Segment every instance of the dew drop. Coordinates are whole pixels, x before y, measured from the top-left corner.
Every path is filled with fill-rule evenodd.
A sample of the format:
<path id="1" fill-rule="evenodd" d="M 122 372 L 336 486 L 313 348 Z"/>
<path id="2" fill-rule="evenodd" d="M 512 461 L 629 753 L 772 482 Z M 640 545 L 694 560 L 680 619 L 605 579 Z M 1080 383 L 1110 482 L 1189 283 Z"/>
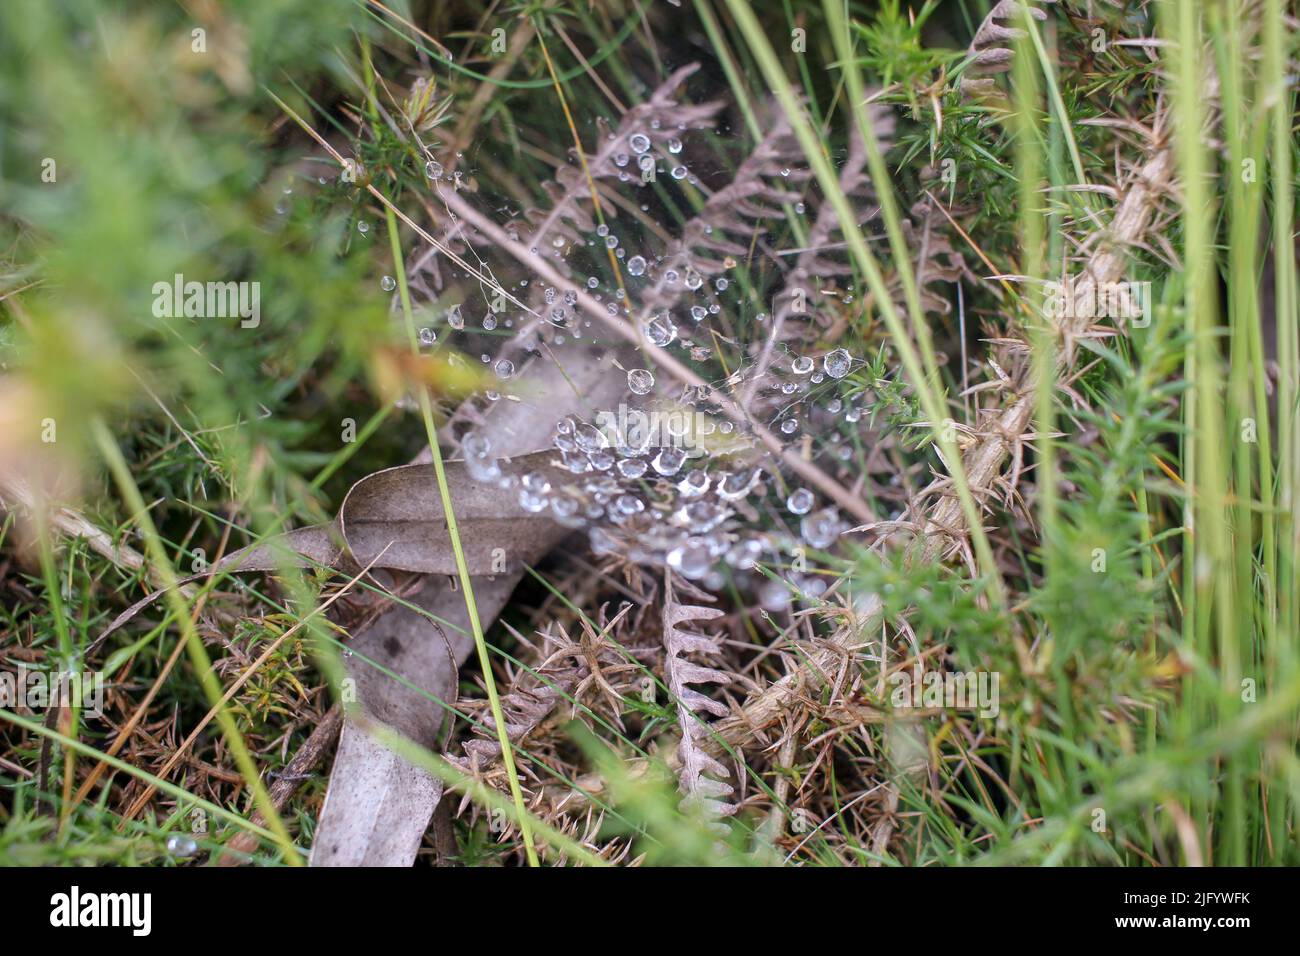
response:
<path id="1" fill-rule="evenodd" d="M 760 604 L 767 612 L 778 612 L 787 608 L 791 602 L 790 590 L 784 581 L 767 579 L 761 586 L 758 595 Z"/>
<path id="2" fill-rule="evenodd" d="M 439 162 L 431 160 L 425 164 L 425 173 L 427 177 L 432 180 L 436 180 L 442 177 L 443 173 L 443 167 Z"/>
<path id="3" fill-rule="evenodd" d="M 686 577 L 692 579 L 702 577 L 709 569 L 712 563 L 708 549 L 699 539 L 688 539 L 687 545 L 673 549 L 667 554 L 666 559 L 667 564 Z"/>
<path id="4" fill-rule="evenodd" d="M 487 436 L 472 431 L 464 436 L 461 443 L 461 451 L 464 458 L 467 473 L 476 481 L 495 481 L 503 475 L 497 460 L 491 455 L 491 443 Z"/>
<path id="5" fill-rule="evenodd" d="M 810 511 L 814 502 L 814 494 L 806 488 L 799 488 L 792 492 L 787 499 L 787 508 L 794 515 L 805 515 Z"/>
<path id="6" fill-rule="evenodd" d="M 677 330 L 670 317 L 666 313 L 652 319 L 646 324 L 645 331 L 648 339 L 655 345 L 659 347 L 664 347 L 668 345 L 676 338 Z"/>
<path id="7" fill-rule="evenodd" d="M 617 465 L 617 470 L 622 477 L 635 480 L 640 478 L 646 473 L 648 466 L 644 460 L 637 458 L 626 458 L 620 460 Z"/>
<path id="8" fill-rule="evenodd" d="M 823 368 L 826 374 L 834 379 L 842 379 L 847 375 L 850 369 L 852 360 L 847 350 L 841 348 L 828 353 L 823 359 Z"/>
<path id="9" fill-rule="evenodd" d="M 814 364 L 813 360 L 806 356 L 800 356 L 793 361 L 791 367 L 796 374 L 804 375 L 809 373 L 813 370 Z"/>
<path id="10" fill-rule="evenodd" d="M 644 153 L 651 147 L 650 139 L 644 133 L 633 133 L 629 139 L 629 145 L 633 152 L 639 155 Z"/>
<path id="11" fill-rule="evenodd" d="M 666 447 L 661 449 L 659 453 L 652 462 L 655 471 L 661 475 L 668 476 L 675 475 L 680 469 L 686 458 L 685 452 L 680 449 L 671 447 Z"/>
<path id="12" fill-rule="evenodd" d="M 166 840 L 166 851 L 174 857 L 186 858 L 194 856 L 198 850 L 197 842 L 191 837 L 174 833 Z"/>
<path id="13" fill-rule="evenodd" d="M 638 255 L 631 258 L 627 261 L 627 269 L 630 275 L 639 276 L 645 274 L 647 263 L 643 257 Z"/>
<path id="14" fill-rule="evenodd" d="M 803 538 L 811 547 L 819 549 L 826 549 L 834 543 L 842 528 L 838 515 L 834 509 L 827 509 L 804 516 L 800 524 L 800 533 Z"/>
<path id="15" fill-rule="evenodd" d="M 396 280 L 391 276 L 384 275 L 381 279 L 380 284 L 382 291 L 391 292 L 396 288 Z"/>
<path id="16" fill-rule="evenodd" d="M 627 372 L 628 387 L 634 393 L 640 395 L 648 394 L 652 389 L 655 383 L 654 375 L 646 369 L 632 369 Z"/>
<path id="17" fill-rule="evenodd" d="M 514 363 L 510 360 L 505 358 L 498 360 L 495 366 L 495 372 L 498 378 L 502 380 L 506 380 L 513 376 L 515 369 Z"/>
<path id="18" fill-rule="evenodd" d="M 677 488 L 684 497 L 697 497 L 705 493 L 710 485 L 710 477 L 702 470 L 693 470 L 685 478 L 677 484 Z"/>
<path id="19" fill-rule="evenodd" d="M 604 435 L 593 425 L 585 422 L 577 426 L 574 437 L 579 447 L 588 452 L 596 451 L 604 447 L 607 443 Z"/>

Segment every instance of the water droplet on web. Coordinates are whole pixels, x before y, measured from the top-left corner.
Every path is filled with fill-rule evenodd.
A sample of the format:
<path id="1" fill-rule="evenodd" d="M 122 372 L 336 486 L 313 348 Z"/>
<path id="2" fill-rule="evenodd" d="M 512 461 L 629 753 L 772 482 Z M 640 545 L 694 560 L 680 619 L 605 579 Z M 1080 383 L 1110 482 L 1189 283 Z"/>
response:
<path id="1" fill-rule="evenodd" d="M 357 231 L 363 235 L 368 233 L 370 228 L 369 223 L 363 220 L 357 222 Z"/>
<path id="2" fill-rule="evenodd" d="M 449 309 L 447 317 L 448 324 L 452 329 L 461 330 L 464 326 L 464 321 L 460 305 L 455 305 Z"/>
<path id="3" fill-rule="evenodd" d="M 559 519 L 568 519 L 573 517 L 579 509 L 579 502 L 573 498 L 565 497 L 558 497 L 551 500 L 551 510 Z"/>
<path id="4" fill-rule="evenodd" d="M 825 549 L 830 547 L 835 541 L 842 529 L 842 524 L 834 508 L 807 515 L 803 518 L 800 524 L 800 533 L 806 543 L 810 546 L 817 549 Z"/>
<path id="5" fill-rule="evenodd" d="M 691 306 L 690 313 L 693 320 L 697 322 L 706 318 L 708 313 L 706 308 L 699 305 Z"/>
<path id="6" fill-rule="evenodd" d="M 781 422 L 780 429 L 783 434 L 790 435 L 794 434 L 798 430 L 799 424 L 796 418 L 788 418 Z"/>
<path id="7" fill-rule="evenodd" d="M 801 375 L 808 374 L 813 370 L 814 364 L 812 359 L 806 356 L 801 356 L 793 360 L 791 367 L 792 371 Z"/>
<path id="8" fill-rule="evenodd" d="M 671 447 L 664 447 L 652 461 L 655 471 L 664 476 L 671 476 L 676 474 L 680 469 L 686 458 L 685 452 L 680 449 Z"/>
<path id="9" fill-rule="evenodd" d="M 688 539 L 687 545 L 671 550 L 666 557 L 666 563 L 687 578 L 698 578 L 704 575 L 709 569 L 712 563 L 708 548 L 696 539 Z"/>
<path id="10" fill-rule="evenodd" d="M 627 262 L 627 269 L 630 275 L 637 276 L 643 275 L 646 270 L 646 260 L 640 255 L 631 257 Z"/>
<path id="11" fill-rule="evenodd" d="M 173 833 L 166 841 L 166 850 L 170 855 L 181 858 L 188 858 L 194 856 L 198 850 L 197 842 L 193 838 Z"/>
<path id="12" fill-rule="evenodd" d="M 508 359 L 500 359 L 495 366 L 496 375 L 503 380 L 509 379 L 515 373 L 515 367 L 513 362 Z"/>
<path id="13" fill-rule="evenodd" d="M 497 320 L 494 315 L 490 314 L 485 316 L 482 322 L 482 328 L 487 331 L 491 331 L 495 329 L 497 325 Z"/>
<path id="14" fill-rule="evenodd" d="M 465 435 L 461 443 L 461 450 L 465 463 L 467 473 L 476 481 L 494 481 L 500 478 L 502 473 L 498 463 L 491 453 L 491 444 L 488 437 L 478 432 L 472 431 Z"/>
<path id="15" fill-rule="evenodd" d="M 810 511 L 815 500 L 812 492 L 805 488 L 799 488 L 792 492 L 787 500 L 787 508 L 793 515 L 805 515 Z"/>
<path id="16" fill-rule="evenodd" d="M 762 552 L 762 546 L 755 540 L 746 540 L 737 543 L 728 552 L 726 556 L 727 563 L 734 567 L 744 570 L 751 569 L 757 564 Z"/>
<path id="17" fill-rule="evenodd" d="M 624 515 L 630 515 L 642 512 L 645 507 L 644 502 L 639 498 L 633 495 L 624 494 L 619 496 L 614 502 L 614 507 L 616 511 Z"/>
<path id="18" fill-rule="evenodd" d="M 588 452 L 596 451 L 603 448 L 607 443 L 604 435 L 594 425 L 584 422 L 577 426 L 574 437 L 579 447 Z"/>
<path id="19" fill-rule="evenodd" d="M 651 147 L 650 139 L 644 133 L 633 133 L 629 139 L 629 145 L 633 152 L 639 155 L 644 153 Z"/>
<path id="20" fill-rule="evenodd" d="M 620 168 L 626 167 L 630 158 L 627 153 L 619 152 L 614 155 L 613 159 L 616 166 Z"/>
<path id="21" fill-rule="evenodd" d="M 852 360 L 847 350 L 841 348 L 828 353 L 823 359 L 823 367 L 827 375 L 835 379 L 842 379 L 847 375 L 850 369 Z"/>
<path id="22" fill-rule="evenodd" d="M 391 276 L 384 275 L 381 279 L 380 286 L 383 291 L 390 292 L 396 288 L 396 280 Z"/>
<path id="23" fill-rule="evenodd" d="M 759 477 L 759 472 L 756 468 L 745 472 L 729 473 L 722 475 L 716 487 L 718 496 L 726 500 L 738 500 L 747 496 L 753 488 Z"/>
<path id="24" fill-rule="evenodd" d="M 654 318 L 646 324 L 645 330 L 648 340 L 658 347 L 665 347 L 675 339 L 677 334 L 677 329 L 666 313 Z"/>
<path id="25" fill-rule="evenodd" d="M 632 392 L 639 395 L 649 394 L 655 383 L 654 375 L 649 371 L 644 369 L 634 369 L 627 372 L 628 386 Z"/>
<path id="26" fill-rule="evenodd" d="M 791 602 L 791 597 L 789 589 L 785 582 L 780 580 L 767 579 L 760 587 L 758 592 L 759 602 L 763 609 L 769 612 L 778 612 L 787 608 Z"/>
<path id="27" fill-rule="evenodd" d="M 695 470 L 686 475 L 684 479 L 677 484 L 678 491 L 685 497 L 696 497 L 705 493 L 710 485 L 710 477 L 702 470 Z"/>
<path id="28" fill-rule="evenodd" d="M 424 327 L 419 330 L 418 336 L 421 345 L 428 347 L 436 343 L 436 333 L 432 328 Z"/>
<path id="29" fill-rule="evenodd" d="M 425 164 L 425 173 L 428 178 L 432 180 L 436 180 L 442 177 L 443 173 L 443 167 L 438 161 L 430 161 Z"/>
<path id="30" fill-rule="evenodd" d="M 674 179 L 679 180 L 684 179 L 687 174 L 687 168 L 681 164 L 672 168 L 670 174 Z"/>
<path id="31" fill-rule="evenodd" d="M 549 481 L 543 476 L 535 472 L 529 472 L 522 477 L 519 499 L 521 506 L 531 512 L 538 512 L 546 508 L 548 504 L 547 495 L 551 489 Z"/>
<path id="32" fill-rule="evenodd" d="M 680 153 L 683 147 L 680 139 L 674 137 L 667 140 L 667 148 L 670 153 L 675 154 Z"/>
<path id="33" fill-rule="evenodd" d="M 637 458 L 624 458 L 619 461 L 617 465 L 618 472 L 625 478 L 636 480 L 640 478 L 646 473 L 648 466 L 644 460 Z"/>

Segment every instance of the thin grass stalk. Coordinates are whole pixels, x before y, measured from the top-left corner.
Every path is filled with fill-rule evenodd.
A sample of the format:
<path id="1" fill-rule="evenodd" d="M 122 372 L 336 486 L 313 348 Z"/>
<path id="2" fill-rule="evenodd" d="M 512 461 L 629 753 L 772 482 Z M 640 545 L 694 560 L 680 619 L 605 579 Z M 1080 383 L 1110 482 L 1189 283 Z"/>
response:
<path id="1" fill-rule="evenodd" d="M 1183 254 L 1185 327 L 1190 343 L 1186 427 L 1193 468 L 1186 482 L 1193 520 L 1187 542 L 1185 574 L 1189 577 L 1194 601 L 1191 651 L 1200 660 L 1221 662 L 1237 654 L 1236 623 L 1232 610 L 1235 583 L 1227 526 L 1227 480 L 1223 460 L 1223 412 L 1215 275 L 1213 202 L 1206 181 L 1211 168 L 1203 140 L 1207 119 L 1205 96 L 1208 65 L 1203 55 L 1204 36 L 1198 5 L 1190 0 L 1168 0 L 1160 11 L 1170 22 L 1173 45 L 1172 83 L 1175 145 L 1183 197 L 1184 246 Z M 1192 726 L 1201 726 L 1214 720 L 1229 689 L 1220 682 L 1203 709 L 1193 697 Z M 1192 800 L 1203 845 L 1210 847 L 1216 797 Z"/>
<path id="2" fill-rule="evenodd" d="M 1278 468 L 1276 484 L 1276 573 L 1275 582 L 1277 622 L 1266 665 L 1269 689 L 1279 689 L 1295 677 L 1295 635 L 1300 632 L 1300 622 L 1297 618 L 1297 598 L 1300 594 L 1300 563 L 1296 560 L 1300 545 L 1300 524 L 1296 522 L 1295 509 L 1300 497 L 1300 444 L 1297 440 L 1297 403 L 1300 399 L 1300 352 L 1297 341 L 1297 305 L 1295 259 L 1293 254 L 1294 194 L 1292 165 L 1294 96 L 1288 83 L 1284 38 L 1290 36 L 1284 21 L 1281 0 L 1265 0 L 1261 34 L 1264 51 L 1260 103 L 1267 107 L 1270 120 L 1269 168 L 1272 202 L 1270 210 L 1274 256 L 1274 314 L 1277 352 Z M 1268 791 L 1270 831 L 1273 837 L 1274 859 L 1283 859 L 1287 822 L 1294 807 L 1293 792 L 1279 775 L 1278 785 Z"/>
<path id="3" fill-rule="evenodd" d="M 416 389 L 427 440 L 431 453 L 443 511 L 452 545 L 459 578 L 496 729 L 513 801 L 529 865 L 535 867 L 539 865 L 532 834 L 532 820 L 525 808 L 510 740 L 474 595 L 472 578 L 466 560 L 447 480 L 428 390 L 422 383 Z M 396 218 L 390 206 L 385 211 L 394 267 L 409 346 L 413 354 L 419 355 L 419 346 Z"/>
<path id="4" fill-rule="evenodd" d="M 1229 148 L 1229 161 L 1226 171 L 1228 201 L 1225 213 L 1228 229 L 1228 328 L 1229 364 L 1226 431 L 1228 458 L 1233 464 L 1231 547 L 1234 576 L 1235 643 L 1247 638 L 1245 646 L 1225 647 L 1222 668 L 1225 712 L 1236 713 L 1241 707 L 1240 690 L 1243 668 L 1254 674 L 1253 628 L 1255 554 L 1251 500 L 1254 493 L 1253 454 L 1248 429 L 1260 430 L 1251 418 L 1252 332 L 1258 305 L 1255 293 L 1255 249 L 1258 233 L 1258 189 L 1247 183 L 1246 163 L 1255 131 L 1246 127 L 1248 122 L 1242 45 L 1248 25 L 1237 19 L 1228 27 L 1223 3 L 1210 7 L 1209 16 L 1221 85 L 1223 123 Z M 1232 760 L 1227 767 L 1224 856 L 1231 865 L 1244 865 L 1247 859 L 1245 782 L 1248 771 L 1242 760 Z"/>

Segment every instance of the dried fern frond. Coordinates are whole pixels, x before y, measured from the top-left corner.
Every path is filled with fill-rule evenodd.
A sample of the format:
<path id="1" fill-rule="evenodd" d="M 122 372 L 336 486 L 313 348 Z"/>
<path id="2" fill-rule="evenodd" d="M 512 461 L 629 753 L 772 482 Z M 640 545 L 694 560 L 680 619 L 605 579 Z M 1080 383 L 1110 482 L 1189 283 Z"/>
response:
<path id="1" fill-rule="evenodd" d="M 627 603 L 607 622 L 603 606 L 599 618 L 599 631 L 582 619 L 583 634 L 578 640 L 572 639 L 561 623 L 553 622 L 536 633 L 539 640 L 532 643 L 506 624 L 536 665 L 518 669 L 513 675 L 501 700 L 508 737 L 516 744 L 533 734 L 552 713 L 570 701 L 572 713 L 578 713 L 583 701 L 592 700 L 592 709 L 599 708 L 604 718 L 619 724 L 623 697 L 634 692 L 633 681 L 643 673 L 640 666 L 615 653 L 606 636 L 623 623 L 633 606 Z M 500 757 L 501 751 L 492 716 L 485 712 L 474 730 L 475 736 L 462 745 L 470 768 L 487 769 Z M 467 706 L 483 708 L 485 702 L 479 701 Z M 609 706 L 599 706 L 602 698 Z"/>
<path id="2" fill-rule="evenodd" d="M 794 189 L 812 175 L 803 161 L 801 149 L 783 112 L 777 111 L 774 125 L 758 145 L 740 165 L 730 183 L 710 197 L 698 214 L 686 223 L 679 236 L 660 261 L 655 281 L 641 295 L 643 317 L 673 308 L 687 289 L 697 284 L 693 278 L 704 279 L 724 272 L 726 257 L 746 257 L 756 234 L 762 232 L 764 219 L 784 219 L 783 205 L 799 202 L 800 194 Z"/>
<path id="3" fill-rule="evenodd" d="M 909 218 L 902 222 L 903 235 L 909 249 L 915 250 L 914 274 L 923 313 L 946 315 L 952 311 L 947 287 L 968 272 L 964 258 L 953 246 L 946 224 L 937 220 L 933 203 L 929 198 L 912 205 Z M 896 278 L 891 284 L 891 294 L 900 308 L 906 308 L 900 281 Z M 934 288 L 942 283 L 943 288 Z"/>
<path id="4" fill-rule="evenodd" d="M 1040 22 L 1046 20 L 1048 14 L 1037 5 L 1041 3 L 1055 3 L 1057 0 L 1000 0 L 980 25 L 967 52 L 967 58 L 971 61 L 961 78 L 960 91 L 963 96 L 976 97 L 1001 97 L 994 77 L 1009 70 L 1013 54 L 1009 44 L 1022 37 L 1025 32 L 1015 26 L 1023 10 Z"/>
<path id="5" fill-rule="evenodd" d="M 539 725 L 572 690 L 584 675 L 582 649 L 558 626 L 556 635 L 548 630 L 541 632 L 540 662 L 533 670 L 520 673 L 507 693 L 501 697 L 501 705 L 506 724 L 507 734 L 513 744 L 520 742 Z M 479 725 L 474 728 L 475 737 L 465 742 L 463 748 L 471 765 L 480 768 L 487 767 L 500 756 L 501 748 L 496 736 L 496 726 L 490 714 L 485 714 Z"/>
<path id="6" fill-rule="evenodd" d="M 719 609 L 678 603 L 673 590 L 672 575 L 669 571 L 665 576 L 663 619 L 663 639 L 665 651 L 665 678 L 676 705 L 681 733 L 678 755 L 681 766 L 679 775 L 680 789 L 686 795 L 682 808 L 701 811 L 709 820 L 735 813 L 735 807 L 722 800 L 734 792 L 734 788 L 725 781 L 728 775 L 725 767 L 705 751 L 702 743 L 709 735 L 699 719 L 701 711 L 720 717 L 730 712 L 725 705 L 694 689 L 692 685 L 724 685 L 731 682 L 731 674 L 688 660 L 688 654 L 709 659 L 720 654 L 720 639 L 699 632 L 685 630 L 683 626 L 694 622 L 715 619 L 723 614 Z"/>
<path id="7" fill-rule="evenodd" d="M 566 165 L 557 170 L 555 180 L 543 186 L 552 202 L 546 211 L 534 208 L 525 211 L 523 219 L 507 226 L 507 230 L 544 255 L 547 244 L 558 238 L 566 242 L 579 242 L 596 228 L 591 212 L 592 190 L 587 173 L 595 180 L 619 176 L 629 164 L 636 171 L 635 181 L 640 182 L 639 172 L 629 154 L 638 154 L 629 142 L 634 135 L 646 137 L 647 146 L 640 154 L 662 147 L 686 130 L 710 128 L 723 104 L 720 100 L 694 104 L 681 102 L 673 97 L 677 87 L 698 69 L 698 64 L 690 64 L 677 70 L 655 89 L 648 100 L 633 107 L 624 114 L 615 133 L 603 119 L 597 123 L 601 133 L 599 146 L 586 158 L 586 173 L 581 164 Z"/>

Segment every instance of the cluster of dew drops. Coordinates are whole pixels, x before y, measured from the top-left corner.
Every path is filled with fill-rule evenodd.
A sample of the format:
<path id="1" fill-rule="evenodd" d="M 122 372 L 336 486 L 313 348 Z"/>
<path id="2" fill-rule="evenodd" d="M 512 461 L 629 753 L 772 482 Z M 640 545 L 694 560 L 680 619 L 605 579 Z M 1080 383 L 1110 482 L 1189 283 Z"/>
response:
<path id="1" fill-rule="evenodd" d="M 505 474 L 486 434 L 473 430 L 462 437 L 461 453 L 471 479 L 496 483 L 516 494 L 522 509 L 588 531 L 595 552 L 621 555 L 633 562 L 668 567 L 712 590 L 723 589 L 729 576 L 757 594 L 765 610 L 787 608 L 795 591 L 814 597 L 826 589 L 822 575 L 789 573 L 782 580 L 757 572 L 758 566 L 785 567 L 792 552 L 829 550 L 847 525 L 834 507 L 817 508 L 817 496 L 806 487 L 788 487 L 749 456 L 714 453 L 711 444 L 650 431 L 642 435 L 568 416 L 555 424 L 552 439 L 558 469 L 574 477 L 560 482 L 555 473 Z M 803 425 L 795 412 L 802 407 L 822 415 L 854 423 L 862 412 L 831 386 L 848 376 L 857 362 L 846 349 L 836 348 L 820 358 L 789 354 L 782 345 L 780 359 L 772 364 L 763 387 L 778 410 L 772 422 L 781 438 L 796 442 Z M 730 282 L 725 275 L 713 277 L 712 290 L 696 271 L 665 268 L 661 279 L 696 297 L 695 303 L 680 309 L 692 326 L 679 326 L 670 312 L 661 311 L 644 322 L 645 337 L 658 348 L 681 347 L 696 361 L 706 360 L 712 351 L 684 331 L 719 313 Z M 564 346 L 566 339 L 581 340 L 592 321 L 580 319 L 577 290 L 542 289 L 550 346 Z M 640 254 L 630 255 L 607 225 L 600 224 L 586 246 L 611 250 L 634 280 L 653 279 L 658 263 Z M 625 166 L 654 164 L 650 136 L 638 131 L 628 136 L 628 150 L 613 153 L 620 179 L 631 180 Z M 758 531 L 754 519 L 777 487 L 785 488 L 785 499 L 776 503 L 794 530 Z M 645 368 L 626 369 L 628 391 L 635 397 L 651 396 L 657 383 L 653 372 Z M 514 361 L 483 353 L 480 360 L 505 384 L 517 373 Z M 754 444 L 733 422 L 705 417 L 721 436 Z M 485 333 L 514 328 L 514 321 L 487 310 L 479 323 Z M 455 332 L 467 331 L 462 304 L 455 304 L 446 311 L 446 327 Z M 626 292 L 618 288 L 604 307 L 611 316 L 620 314 Z M 419 345 L 432 349 L 438 342 L 434 327 L 418 329 Z M 695 180 L 684 165 L 674 164 L 668 172 L 674 180 Z M 600 279 L 593 275 L 586 280 L 588 295 L 601 302 Z M 830 434 L 845 461 L 852 453 L 839 432 Z M 442 165 L 430 160 L 425 172 L 432 181 L 443 177 Z M 682 142 L 674 136 L 664 144 L 671 155 L 681 153 Z M 384 276 L 379 284 L 386 293 L 397 288 L 392 276 Z M 483 396 L 491 403 L 503 398 L 499 390 L 487 389 Z M 551 254 L 562 256 L 560 239 Z"/>
<path id="2" fill-rule="evenodd" d="M 829 551 L 847 526 L 835 508 L 818 508 L 817 496 L 806 487 L 786 488 L 785 500 L 776 502 L 798 531 L 756 531 L 756 510 L 771 506 L 770 494 L 777 484 L 771 474 L 751 456 L 733 453 L 753 447 L 753 440 L 732 422 L 702 415 L 680 428 L 649 426 L 656 409 L 638 410 L 631 427 L 608 416 L 596 424 L 572 415 L 556 423 L 552 437 L 554 471 L 505 475 L 486 435 L 472 430 L 462 438 L 461 452 L 471 478 L 494 482 L 516 494 L 522 509 L 586 531 L 597 554 L 620 554 L 631 562 L 668 567 L 714 591 L 726 586 L 728 569 L 740 587 L 757 592 L 761 604 L 771 612 L 787 607 L 795 590 L 814 597 L 826 588 L 820 575 L 791 573 L 782 581 L 757 572 L 757 565 L 784 566 L 796 548 Z M 832 379 L 846 377 L 852 361 L 846 350 L 838 349 L 823 357 L 823 374 Z M 651 374 L 642 368 L 628 371 L 630 391 L 640 393 L 633 383 Z M 702 441 L 699 434 L 716 434 L 719 442 Z"/>

